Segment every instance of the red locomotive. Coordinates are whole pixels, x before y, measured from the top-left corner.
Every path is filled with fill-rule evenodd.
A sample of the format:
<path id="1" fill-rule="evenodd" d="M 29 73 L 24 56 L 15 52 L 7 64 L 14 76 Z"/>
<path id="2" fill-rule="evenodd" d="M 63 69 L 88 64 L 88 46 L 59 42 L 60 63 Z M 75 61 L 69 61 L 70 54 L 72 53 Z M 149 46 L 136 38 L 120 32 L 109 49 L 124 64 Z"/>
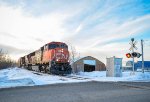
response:
<path id="1" fill-rule="evenodd" d="M 22 66 L 26 67 L 30 69 L 32 69 L 32 66 L 38 66 L 38 67 L 40 71 L 44 70 L 46 72 L 48 71 L 53 74 L 70 74 L 72 70 L 72 69 L 69 63 L 69 54 L 68 47 L 65 43 L 61 42 L 51 42 L 47 44 L 46 44 L 39 49 L 34 52 L 31 53 L 25 56 L 20 58 L 19 61 L 20 68 Z"/>

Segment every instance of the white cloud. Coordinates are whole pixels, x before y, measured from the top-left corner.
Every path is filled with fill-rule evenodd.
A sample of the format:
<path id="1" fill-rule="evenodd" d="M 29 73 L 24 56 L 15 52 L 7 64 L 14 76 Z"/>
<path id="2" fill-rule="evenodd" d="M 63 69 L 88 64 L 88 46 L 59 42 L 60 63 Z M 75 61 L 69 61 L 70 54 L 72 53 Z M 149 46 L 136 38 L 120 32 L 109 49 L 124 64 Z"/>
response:
<path id="1" fill-rule="evenodd" d="M 82 28 L 82 24 L 80 24 L 75 31 L 75 33 L 78 33 Z"/>
<path id="2" fill-rule="evenodd" d="M 86 32 L 87 33 L 89 33 L 87 37 L 86 35 L 85 38 L 86 39 L 82 38 L 82 42 L 81 44 L 78 40 L 80 40 L 80 36 L 79 38 L 76 43 L 80 46 L 81 46 L 81 50 L 83 48 L 83 49 L 87 50 L 87 49 L 96 47 L 100 45 L 103 45 L 105 43 L 117 40 L 125 39 L 126 38 L 130 38 L 140 34 L 144 31 L 149 29 L 150 25 L 150 15 L 146 15 L 141 17 L 140 17 L 136 19 L 124 21 L 122 24 L 118 24 L 115 20 L 110 20 L 106 21 L 91 29 Z M 84 30 L 86 30 L 85 28 Z M 84 48 L 82 47 L 84 46 Z M 87 45 L 89 46 L 86 46 Z"/>
<path id="3" fill-rule="evenodd" d="M 66 41 L 70 45 L 74 45 L 81 54 L 86 56 L 91 55 L 99 59 L 102 59 L 105 63 L 105 58 L 111 56 L 117 56 L 125 58 L 124 54 L 128 51 L 128 41 L 123 43 L 119 42 L 116 44 L 115 40 L 119 40 L 133 37 L 149 29 L 150 25 L 150 15 L 137 16 L 134 20 L 134 15 L 123 20 L 116 16 L 116 17 L 111 16 L 112 11 L 114 11 L 123 3 L 119 2 L 111 5 L 111 1 L 106 1 L 101 7 L 97 8 L 97 3 L 90 4 L 89 0 L 88 3 L 83 2 L 79 4 L 80 3 L 71 4 L 66 7 L 64 6 L 59 7 L 63 9 L 53 9 L 59 4 L 59 6 L 63 5 L 63 3 L 58 3 L 56 6 L 55 1 L 53 5 L 54 8 L 50 8 L 50 11 L 47 10 L 43 15 L 38 16 L 32 15 L 33 11 L 36 15 L 36 9 L 43 11 L 42 10 L 44 9 L 40 9 L 40 3 L 33 6 L 36 8 L 30 8 L 30 10 L 26 9 L 23 12 L 23 8 L 18 6 L 14 8 L 6 6 L 0 6 L 0 44 L 11 46 L 20 49 L 33 50 L 37 49 L 41 46 L 51 41 Z M 45 7 L 44 3 L 42 7 Z M 46 7 L 50 6 L 48 4 Z M 115 42 L 115 43 L 109 43 L 111 42 Z"/>
<path id="4" fill-rule="evenodd" d="M 65 20 L 67 15 L 63 15 L 55 13 L 50 14 L 48 15 L 37 17 L 36 17 L 29 15 L 24 15 L 22 9 L 20 8 L 14 8 L 6 6 L 0 6 L 0 43 L 6 45 L 13 46 L 22 49 L 33 49 L 38 48 L 44 44 L 54 40 L 60 40 L 63 36 L 65 31 L 63 27 L 64 20 Z M 17 38 L 15 38 L 9 37 L 1 33 L 8 33 Z M 31 38 L 43 39 L 43 42 L 39 42 Z"/>

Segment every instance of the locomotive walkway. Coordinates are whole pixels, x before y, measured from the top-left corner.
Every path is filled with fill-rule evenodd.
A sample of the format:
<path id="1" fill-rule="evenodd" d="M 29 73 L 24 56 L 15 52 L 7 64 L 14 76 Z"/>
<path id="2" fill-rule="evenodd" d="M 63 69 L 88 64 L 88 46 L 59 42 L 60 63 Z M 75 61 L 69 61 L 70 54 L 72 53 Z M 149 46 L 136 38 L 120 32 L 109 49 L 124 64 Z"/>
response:
<path id="1" fill-rule="evenodd" d="M 63 84 L 59 84 L 40 86 L 24 87 L 0 89 L 0 102 L 150 102 L 150 96 L 149 98 L 150 92 L 150 83 L 148 82 L 135 83 L 131 82 L 85 82 L 81 83 L 77 83 Z"/>

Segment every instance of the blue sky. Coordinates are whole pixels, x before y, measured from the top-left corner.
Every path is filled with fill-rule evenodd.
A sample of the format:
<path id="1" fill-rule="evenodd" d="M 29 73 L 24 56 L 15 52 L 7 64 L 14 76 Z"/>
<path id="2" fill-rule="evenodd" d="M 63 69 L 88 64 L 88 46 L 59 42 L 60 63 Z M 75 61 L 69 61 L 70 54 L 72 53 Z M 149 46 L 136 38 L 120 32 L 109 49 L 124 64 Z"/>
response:
<path id="1" fill-rule="evenodd" d="M 70 46 L 74 46 L 81 56 L 92 56 L 97 58 L 105 63 L 106 61 L 106 57 L 110 57 L 114 56 L 124 58 L 125 61 L 128 60 L 125 56 L 125 53 L 129 52 L 129 43 L 131 38 L 134 37 L 137 42 L 138 52 L 140 52 L 140 39 L 145 39 L 145 59 L 150 61 L 149 49 L 150 51 L 150 29 L 150 0 L 0 0 L 0 47 L 5 50 L 9 52 L 12 57 L 17 59 L 19 57 L 35 50 L 46 43 L 52 41 L 59 41 L 66 42 Z"/>

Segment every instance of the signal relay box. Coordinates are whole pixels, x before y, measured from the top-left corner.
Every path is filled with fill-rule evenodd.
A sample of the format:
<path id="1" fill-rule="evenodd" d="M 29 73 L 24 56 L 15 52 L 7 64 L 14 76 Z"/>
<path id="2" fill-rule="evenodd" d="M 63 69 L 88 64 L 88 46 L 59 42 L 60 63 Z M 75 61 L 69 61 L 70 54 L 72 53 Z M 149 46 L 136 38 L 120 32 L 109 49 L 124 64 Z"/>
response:
<path id="1" fill-rule="evenodd" d="M 106 76 L 109 77 L 122 77 L 122 58 L 117 58 L 114 56 L 115 57 L 106 58 Z"/>

